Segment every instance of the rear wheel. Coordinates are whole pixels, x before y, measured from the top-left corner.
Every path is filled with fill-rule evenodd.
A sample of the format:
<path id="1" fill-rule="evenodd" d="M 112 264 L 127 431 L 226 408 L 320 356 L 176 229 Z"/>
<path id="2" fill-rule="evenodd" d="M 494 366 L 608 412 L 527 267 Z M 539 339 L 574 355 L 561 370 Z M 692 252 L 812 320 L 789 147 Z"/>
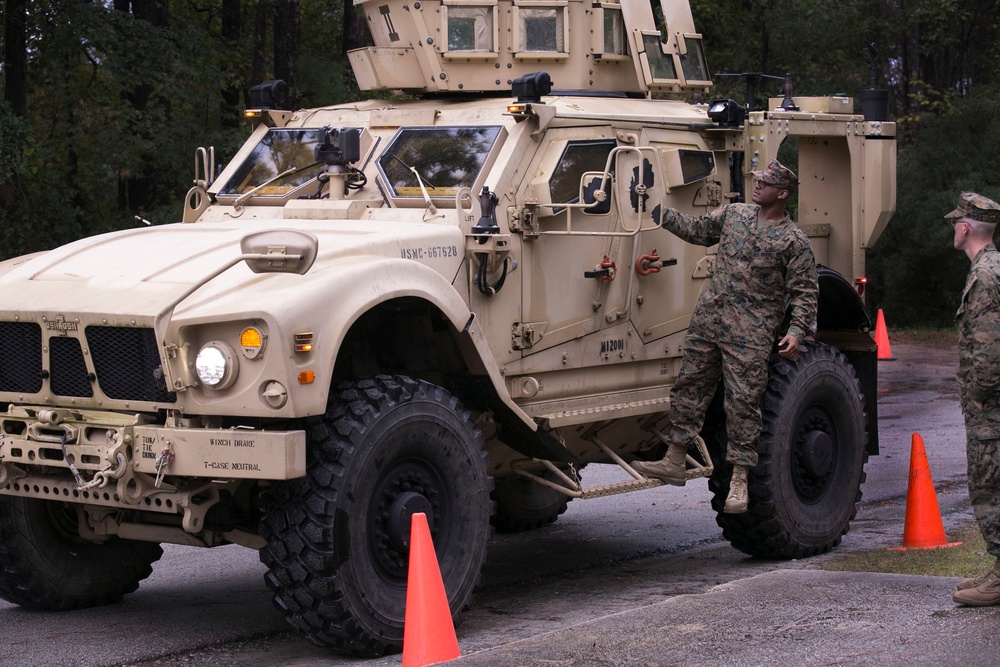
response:
<path id="1" fill-rule="evenodd" d="M 458 400 L 441 388 L 404 377 L 380 376 L 339 387 L 332 393 L 327 414 L 308 423 L 307 477 L 275 485 L 268 494 L 262 532 L 267 542 L 260 555 L 267 568 L 266 582 L 289 623 L 314 643 L 353 655 L 374 656 L 401 649 L 405 611 L 410 521 L 413 512 L 426 514 L 454 621 L 469 602 L 484 562 L 492 507 L 483 438 Z"/>
<path id="2" fill-rule="evenodd" d="M 539 528 L 554 522 L 567 508 L 571 497 L 526 478 L 515 475 L 496 479 L 493 497 L 496 502 L 496 510 L 492 520 L 493 524 L 499 532 L 509 533 L 522 532 Z M 556 475 L 550 471 L 545 471 L 538 476 L 560 483 Z"/>
<path id="3" fill-rule="evenodd" d="M 725 514 L 722 510 L 728 490 L 732 466 L 724 461 L 725 445 L 724 428 L 705 429 L 717 470 L 708 484 L 714 495 L 712 503 L 724 535 L 735 548 L 751 555 L 770 558 L 802 558 L 826 552 L 839 544 L 856 512 L 865 475 L 866 418 L 859 384 L 853 369 L 842 354 L 825 344 L 806 343 L 795 361 L 773 356 L 768 387 L 762 401 L 762 431 L 758 446 L 759 463 L 749 477 L 750 507 L 746 514 Z"/>
<path id="4" fill-rule="evenodd" d="M 120 601 L 125 595 L 136 590 L 140 582 L 152 573 L 151 565 L 162 556 L 160 544 L 114 538 L 98 543 L 82 539 L 78 529 L 78 511 L 74 505 L 52 501 L 12 496 L 0 496 L 0 598 L 27 608 L 61 611 L 104 605 Z"/>

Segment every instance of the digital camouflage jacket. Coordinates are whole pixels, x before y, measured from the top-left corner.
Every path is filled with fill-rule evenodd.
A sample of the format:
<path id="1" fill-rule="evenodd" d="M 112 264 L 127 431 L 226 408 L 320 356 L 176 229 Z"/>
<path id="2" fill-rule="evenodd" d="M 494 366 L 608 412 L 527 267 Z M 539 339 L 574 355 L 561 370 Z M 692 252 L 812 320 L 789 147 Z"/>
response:
<path id="1" fill-rule="evenodd" d="M 1000 387 L 1000 253 L 993 244 L 989 244 L 976 254 L 967 277 L 961 304 L 956 316 L 959 326 L 959 366 L 958 377 L 961 387 L 962 408 L 967 409 L 970 399 L 985 404 L 989 397 L 997 398 Z"/>
<path id="2" fill-rule="evenodd" d="M 807 238 L 786 213 L 784 220 L 776 223 L 760 221 L 758 205 L 733 203 L 725 205 L 705 215 L 692 216 L 667 208 L 662 223 L 665 228 L 689 243 L 706 246 L 719 245 L 714 271 L 706 288 L 701 292 L 688 332 L 722 343 L 742 345 L 758 349 L 771 349 L 783 321 L 787 296 L 791 315 L 788 332 L 801 340 L 816 333 L 818 288 L 815 258 Z"/>

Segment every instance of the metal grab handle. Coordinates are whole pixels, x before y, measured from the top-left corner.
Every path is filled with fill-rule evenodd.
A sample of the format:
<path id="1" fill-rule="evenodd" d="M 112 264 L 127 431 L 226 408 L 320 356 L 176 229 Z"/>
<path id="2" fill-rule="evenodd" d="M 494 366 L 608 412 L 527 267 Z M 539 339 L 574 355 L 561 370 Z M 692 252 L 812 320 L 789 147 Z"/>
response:
<path id="1" fill-rule="evenodd" d="M 77 428 L 70 424 L 44 424 L 35 422 L 28 425 L 27 434 L 29 440 L 40 442 L 45 442 L 57 444 L 69 443 L 74 444 L 77 442 L 78 434 Z"/>

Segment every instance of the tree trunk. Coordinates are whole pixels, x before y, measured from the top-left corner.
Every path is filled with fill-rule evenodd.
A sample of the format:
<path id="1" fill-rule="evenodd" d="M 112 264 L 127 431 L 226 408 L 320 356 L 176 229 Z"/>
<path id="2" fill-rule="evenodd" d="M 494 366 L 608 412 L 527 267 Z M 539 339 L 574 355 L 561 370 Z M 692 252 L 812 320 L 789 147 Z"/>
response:
<path id="1" fill-rule="evenodd" d="M 267 27 L 269 23 L 271 4 L 271 0 L 258 0 L 257 3 L 253 44 L 253 55 L 251 81 L 251 85 L 259 84 L 267 78 L 265 53 L 266 47 Z"/>
<path id="2" fill-rule="evenodd" d="M 120 211 L 132 213 L 149 211 L 153 206 L 155 197 L 154 193 L 155 175 L 147 165 L 143 172 L 132 177 L 119 177 L 118 190 L 118 207 Z M 131 14 L 138 20 L 145 21 L 158 28 L 166 28 L 169 23 L 169 13 L 168 0 L 115 0 L 115 8 L 130 4 Z M 125 92 L 125 97 L 137 111 L 142 112 L 147 109 L 152 90 L 148 84 L 139 84 Z M 144 135 L 148 130 L 139 129 Z M 150 161 L 144 161 L 148 165 Z"/>
<path id="3" fill-rule="evenodd" d="M 343 0 L 343 34 L 342 43 L 344 56 L 350 50 L 370 45 L 369 33 L 364 16 L 361 10 L 355 7 L 352 0 Z"/>
<path id="4" fill-rule="evenodd" d="M 26 0 L 6 0 L 4 8 L 3 62 L 4 78 L 4 100 L 9 103 L 14 114 L 21 117 L 27 116 L 27 61 L 26 38 Z"/>
<path id="5" fill-rule="evenodd" d="M 240 107 L 242 95 L 241 87 L 236 83 L 236 77 L 230 72 L 221 92 L 220 114 L 223 127 L 237 128 L 242 125 L 242 119 L 240 115 Z M 222 43 L 231 53 L 239 43 L 241 38 L 241 0 L 222 0 L 222 24 L 221 33 Z M 232 68 L 231 64 L 226 67 Z"/>
<path id="6" fill-rule="evenodd" d="M 294 109 L 295 88 L 294 83 L 297 52 L 300 35 L 300 23 L 299 4 L 298 0 L 277 0 L 274 25 L 274 70 L 275 78 L 284 80 L 289 86 L 291 102 Z"/>

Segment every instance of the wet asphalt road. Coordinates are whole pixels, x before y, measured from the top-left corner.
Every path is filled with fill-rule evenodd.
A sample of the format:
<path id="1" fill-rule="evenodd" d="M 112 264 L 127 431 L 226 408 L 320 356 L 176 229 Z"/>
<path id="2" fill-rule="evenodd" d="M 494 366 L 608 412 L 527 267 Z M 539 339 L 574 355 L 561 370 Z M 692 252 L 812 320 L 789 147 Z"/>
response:
<path id="1" fill-rule="evenodd" d="M 486 582 L 457 632 L 461 650 L 466 655 L 651 606 L 681 595 L 700 595 L 721 584 L 814 568 L 827 558 L 901 543 L 911 434 L 918 431 L 924 439 L 947 530 L 972 521 L 965 486 L 964 437 L 954 378 L 957 359 L 953 345 L 893 340 L 894 361 L 880 363 L 879 395 L 881 455 L 870 460 L 860 512 L 843 544 L 831 554 L 805 561 L 771 562 L 752 560 L 728 546 L 715 523 L 704 481 L 681 489 L 668 487 L 570 504 L 569 511 L 552 526 L 525 534 L 497 536 L 492 543 L 484 573 Z M 400 656 L 363 661 L 339 657 L 309 645 L 287 630 L 262 581 L 264 569 L 253 552 L 235 545 L 212 550 L 167 546 L 151 577 L 120 605 L 60 614 L 29 612 L 0 601 L 0 664 L 7 666 L 50 665 L 98 666 L 111 665 L 400 665 Z M 616 471 L 593 471 L 590 465 L 585 473 L 586 483 L 607 483 Z"/>

